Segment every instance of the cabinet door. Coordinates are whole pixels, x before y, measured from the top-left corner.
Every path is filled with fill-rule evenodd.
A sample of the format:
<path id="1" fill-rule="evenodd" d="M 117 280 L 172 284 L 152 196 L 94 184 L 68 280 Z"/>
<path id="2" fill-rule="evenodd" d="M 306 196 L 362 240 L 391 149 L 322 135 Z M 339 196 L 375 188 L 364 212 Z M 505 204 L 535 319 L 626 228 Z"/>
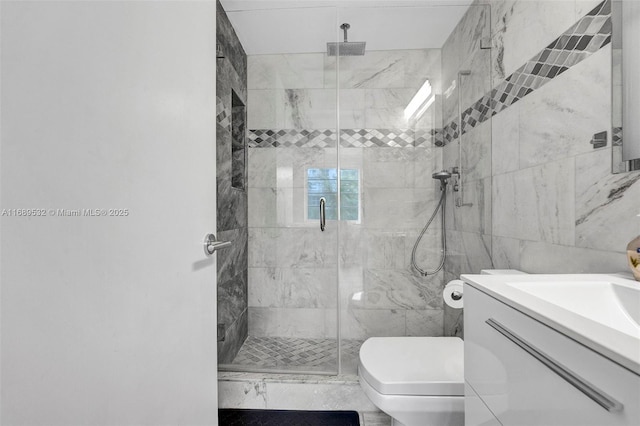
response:
<path id="1" fill-rule="evenodd" d="M 480 398 L 469 384 L 465 382 L 465 426 L 501 426 L 497 419 Z"/>
<path id="2" fill-rule="evenodd" d="M 465 378 L 503 425 L 588 426 L 640 425 L 640 377 L 539 322 L 469 286 L 465 286 Z M 488 319 L 504 326 L 515 335 L 588 385 L 622 404 L 622 410 L 608 411 L 558 374 L 526 350 L 488 324 Z"/>

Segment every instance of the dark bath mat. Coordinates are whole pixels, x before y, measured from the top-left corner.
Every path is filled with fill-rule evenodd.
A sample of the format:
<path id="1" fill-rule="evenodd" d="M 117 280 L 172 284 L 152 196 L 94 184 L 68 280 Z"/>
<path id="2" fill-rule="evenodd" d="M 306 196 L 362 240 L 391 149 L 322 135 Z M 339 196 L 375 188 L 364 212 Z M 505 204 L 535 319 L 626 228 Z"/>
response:
<path id="1" fill-rule="evenodd" d="M 239 409 L 219 409 L 219 425 L 222 426 L 360 426 L 358 413 L 354 411 L 309 411 L 275 410 Z"/>

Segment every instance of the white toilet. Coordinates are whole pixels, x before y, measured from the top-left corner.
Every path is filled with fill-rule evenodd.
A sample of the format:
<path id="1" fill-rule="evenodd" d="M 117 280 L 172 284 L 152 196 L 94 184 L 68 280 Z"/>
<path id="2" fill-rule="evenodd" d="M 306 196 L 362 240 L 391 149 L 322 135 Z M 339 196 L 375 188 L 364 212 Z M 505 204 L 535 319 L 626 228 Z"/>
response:
<path id="1" fill-rule="evenodd" d="M 375 337 L 367 339 L 360 348 L 358 371 L 360 385 L 369 399 L 380 409 L 393 418 L 392 426 L 464 426 L 464 350 L 462 338 L 454 337 Z M 520 271 L 511 269 L 486 269 L 480 274 L 495 275 L 503 275 L 526 274 Z"/>
<path id="2" fill-rule="evenodd" d="M 358 371 L 360 384 L 368 398 L 381 410 L 393 418 L 393 426 L 464 426 L 464 383 L 463 340 L 457 337 L 375 337 L 367 339 L 360 349 Z"/>

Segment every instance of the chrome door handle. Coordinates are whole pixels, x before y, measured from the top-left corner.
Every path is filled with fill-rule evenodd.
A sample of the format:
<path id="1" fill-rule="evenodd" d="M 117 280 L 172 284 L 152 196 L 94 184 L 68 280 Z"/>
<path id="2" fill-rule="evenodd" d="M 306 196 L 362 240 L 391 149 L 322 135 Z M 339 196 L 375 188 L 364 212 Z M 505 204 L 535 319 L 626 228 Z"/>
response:
<path id="1" fill-rule="evenodd" d="M 228 248 L 232 245 L 232 241 L 217 241 L 215 234 L 207 234 L 205 237 L 204 244 L 205 254 L 209 255 L 213 255 L 215 251 L 222 249 Z"/>
<path id="2" fill-rule="evenodd" d="M 320 228 L 322 232 L 325 230 L 326 221 L 325 210 L 326 198 L 322 197 L 321 196 L 319 205 L 320 211 Z"/>
<path id="3" fill-rule="evenodd" d="M 502 335 L 528 353 L 592 400 L 603 408 L 610 412 L 623 411 L 623 404 L 580 377 L 575 373 L 553 359 L 498 322 L 491 318 L 484 322 Z"/>

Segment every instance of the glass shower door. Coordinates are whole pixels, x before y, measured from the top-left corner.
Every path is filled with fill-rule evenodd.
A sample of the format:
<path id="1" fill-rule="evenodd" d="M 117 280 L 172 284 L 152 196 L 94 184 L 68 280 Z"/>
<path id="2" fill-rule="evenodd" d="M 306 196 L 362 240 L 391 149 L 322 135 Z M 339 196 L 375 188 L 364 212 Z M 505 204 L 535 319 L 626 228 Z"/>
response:
<path id="1" fill-rule="evenodd" d="M 337 158 L 337 93 L 334 72 L 326 68 L 326 42 L 336 41 L 336 9 L 330 8 L 314 8 L 312 21 L 307 20 L 309 9 L 229 11 L 228 15 L 240 37 L 255 49 L 260 43 L 254 39 L 266 30 L 283 35 L 280 43 L 247 52 L 248 249 L 247 333 L 242 345 L 233 359 L 221 368 L 234 370 L 334 374 L 338 373 L 337 288 L 338 228 L 337 224 L 340 174 Z M 321 36 L 323 42 L 316 45 L 301 42 L 307 32 Z M 320 228 L 321 216 L 325 218 L 324 231 Z M 324 213 L 319 209 L 324 199 Z M 254 26 L 260 21 L 259 32 Z"/>

